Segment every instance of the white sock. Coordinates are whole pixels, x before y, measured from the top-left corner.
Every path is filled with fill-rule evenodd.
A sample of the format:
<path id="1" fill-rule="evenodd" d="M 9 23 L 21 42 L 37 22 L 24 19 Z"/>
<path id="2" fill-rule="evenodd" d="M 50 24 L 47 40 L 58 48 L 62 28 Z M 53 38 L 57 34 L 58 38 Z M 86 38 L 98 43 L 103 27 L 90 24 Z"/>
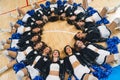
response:
<path id="1" fill-rule="evenodd" d="M 4 49 L 3 45 L 0 43 L 0 50 Z"/>
<path id="2" fill-rule="evenodd" d="M 117 25 L 118 24 L 120 23 L 120 18 L 115 18 L 114 21 Z"/>
<path id="3" fill-rule="evenodd" d="M 9 55 L 8 50 L 4 50 L 3 53 L 6 57 L 7 56 Z"/>
<path id="4" fill-rule="evenodd" d="M 4 67 L 0 69 L 0 74 L 6 71 L 8 68 L 9 67 L 5 66 Z"/>
<path id="5" fill-rule="evenodd" d="M 6 49 L 4 52 L 3 50 L 3 55 L 7 57 L 9 61 L 12 61 L 13 60 L 9 55 L 8 51 Z"/>
<path id="6" fill-rule="evenodd" d="M 3 45 L 7 42 L 6 39 L 4 39 L 0 41 L 1 44 Z"/>
<path id="7" fill-rule="evenodd" d="M 22 80 L 22 79 L 24 76 L 24 72 L 20 70 L 21 71 L 18 71 L 16 75 L 17 79 L 18 80 Z"/>

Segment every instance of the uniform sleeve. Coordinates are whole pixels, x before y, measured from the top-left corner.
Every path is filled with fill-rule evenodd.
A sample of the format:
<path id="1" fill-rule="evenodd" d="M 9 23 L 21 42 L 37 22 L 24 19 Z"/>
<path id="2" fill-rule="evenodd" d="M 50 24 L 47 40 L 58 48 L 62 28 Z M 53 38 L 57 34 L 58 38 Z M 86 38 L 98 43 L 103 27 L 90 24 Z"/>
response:
<path id="1" fill-rule="evenodd" d="M 91 42 L 98 42 L 100 38 L 101 38 L 100 33 L 97 29 L 90 29 L 92 30 L 87 30 L 87 34 L 85 40 Z"/>
<path id="2" fill-rule="evenodd" d="M 73 70 L 71 65 L 67 57 L 64 59 L 65 71 L 66 72 L 67 72 L 70 78 L 71 76 L 72 78 L 73 72 Z"/>
<path id="3" fill-rule="evenodd" d="M 61 80 L 64 80 L 65 76 L 65 69 L 64 60 L 60 60 L 60 75 L 59 73 Z"/>

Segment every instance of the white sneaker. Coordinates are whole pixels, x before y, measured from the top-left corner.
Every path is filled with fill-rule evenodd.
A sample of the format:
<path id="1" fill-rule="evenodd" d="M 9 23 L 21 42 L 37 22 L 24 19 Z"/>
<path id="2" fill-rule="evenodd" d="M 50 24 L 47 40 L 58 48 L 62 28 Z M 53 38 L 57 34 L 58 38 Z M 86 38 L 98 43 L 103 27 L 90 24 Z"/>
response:
<path id="1" fill-rule="evenodd" d="M 14 25 L 13 21 L 12 23 L 11 21 L 9 24 L 11 28 L 11 31 L 13 29 Z"/>
<path id="2" fill-rule="evenodd" d="M 120 30 L 120 26 L 118 27 L 116 27 L 115 30 Z"/>
<path id="3" fill-rule="evenodd" d="M 0 42 L 0 50 L 3 50 L 4 48 L 2 44 Z"/>
<path id="4" fill-rule="evenodd" d="M 118 8 L 120 7 L 120 6 L 120 4 L 115 7 Z"/>
<path id="5" fill-rule="evenodd" d="M 6 42 L 6 40 L 4 39 L 0 41 L 0 44 L 4 45 Z"/>
<path id="6" fill-rule="evenodd" d="M 11 13 L 10 13 L 7 15 L 13 18 L 17 18 L 17 16 Z"/>

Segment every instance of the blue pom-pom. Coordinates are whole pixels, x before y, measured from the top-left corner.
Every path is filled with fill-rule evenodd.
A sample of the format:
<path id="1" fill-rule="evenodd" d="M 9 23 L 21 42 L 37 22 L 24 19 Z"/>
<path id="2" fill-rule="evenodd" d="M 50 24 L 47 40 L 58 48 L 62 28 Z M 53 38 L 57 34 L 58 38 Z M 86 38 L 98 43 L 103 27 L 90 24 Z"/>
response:
<path id="1" fill-rule="evenodd" d="M 26 13 L 32 16 L 33 14 L 34 16 L 35 11 L 33 10 L 31 10 Z"/>
<path id="2" fill-rule="evenodd" d="M 62 2 L 61 0 L 58 0 L 57 3 L 57 4 L 59 7 L 64 4 Z"/>
<path id="3" fill-rule="evenodd" d="M 81 3 L 79 3 L 78 6 L 81 6 Z"/>
<path id="4" fill-rule="evenodd" d="M 44 4 L 40 4 L 40 6 L 43 10 L 45 8 Z"/>
<path id="5" fill-rule="evenodd" d="M 17 51 L 20 49 L 14 47 L 6 49 L 12 51 L 18 52 Z"/>
<path id="6" fill-rule="evenodd" d="M 102 17 L 102 23 L 107 24 L 109 24 L 109 20 L 108 19 L 104 17 L 103 19 Z"/>
<path id="7" fill-rule="evenodd" d="M 15 34 L 12 34 L 11 38 L 8 39 L 20 39 L 21 37 L 22 36 L 18 33 L 13 33 Z"/>
<path id="8" fill-rule="evenodd" d="M 47 6 L 50 6 L 51 2 L 50 4 L 50 1 L 48 1 L 44 4 Z"/>
<path id="9" fill-rule="evenodd" d="M 79 5 L 77 3 L 73 3 L 73 7 L 77 7 Z"/>
<path id="10" fill-rule="evenodd" d="M 63 0 L 63 5 L 67 3 L 67 0 Z"/>
<path id="11" fill-rule="evenodd" d="M 102 66 L 101 64 L 101 67 L 97 65 L 93 65 L 92 67 L 95 71 L 94 70 L 93 75 L 97 77 L 99 79 L 105 78 L 109 76 L 111 73 L 112 72 L 111 68 L 113 68 L 111 66 L 107 64 L 103 64 Z"/>
<path id="12" fill-rule="evenodd" d="M 44 80 L 43 77 L 39 76 L 37 76 L 32 80 Z"/>
<path id="13" fill-rule="evenodd" d="M 119 42 L 120 44 L 120 39 L 118 37 L 114 36 L 114 37 L 107 39 L 106 43 L 107 45 L 107 50 L 114 54 L 119 52 L 118 49 L 117 45 L 118 45 Z"/>
<path id="14" fill-rule="evenodd" d="M 108 24 L 109 22 L 105 17 L 100 20 L 95 23 L 98 24 L 100 25 L 103 24 Z"/>
<path id="15" fill-rule="evenodd" d="M 69 76 L 68 80 L 72 80 L 71 76 L 70 78 Z"/>
<path id="16" fill-rule="evenodd" d="M 18 63 L 13 66 L 13 69 L 16 73 L 20 70 L 25 67 L 25 64 L 22 62 Z"/>
<path id="17" fill-rule="evenodd" d="M 87 11 L 92 10 L 93 10 L 93 7 L 89 7 L 88 6 Z"/>
<path id="18" fill-rule="evenodd" d="M 16 23 L 20 25 L 24 25 L 24 22 L 22 20 L 18 20 Z"/>
<path id="19" fill-rule="evenodd" d="M 21 34 L 17 33 L 15 33 L 11 35 L 14 36 L 14 39 L 20 39 L 21 38 Z M 12 36 L 12 38 L 13 38 L 13 37 Z"/>
<path id="20" fill-rule="evenodd" d="M 91 16 L 98 11 L 96 10 L 92 10 L 88 12 L 88 15 Z"/>

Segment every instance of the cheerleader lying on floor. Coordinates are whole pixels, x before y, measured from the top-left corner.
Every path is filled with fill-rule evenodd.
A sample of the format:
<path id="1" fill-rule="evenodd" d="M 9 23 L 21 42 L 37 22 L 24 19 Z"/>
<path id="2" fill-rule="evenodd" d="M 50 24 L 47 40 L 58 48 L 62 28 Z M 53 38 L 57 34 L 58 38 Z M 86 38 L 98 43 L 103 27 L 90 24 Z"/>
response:
<path id="1" fill-rule="evenodd" d="M 86 56 L 85 60 L 86 58 L 90 63 L 90 61 L 94 63 L 92 64 L 97 64 L 101 65 L 107 63 L 109 64 L 115 61 L 118 61 L 119 65 L 120 63 L 120 53 L 116 54 L 113 54 L 103 48 L 103 49 L 99 47 L 100 48 L 98 48 L 92 44 L 86 45 L 84 45 L 82 41 L 78 40 L 77 40 L 74 45 L 76 50 L 82 54 L 80 55 Z"/>
<path id="2" fill-rule="evenodd" d="M 62 60 L 60 60 L 60 52 L 58 50 L 54 50 L 52 54 L 52 60 L 49 66 L 48 70 L 49 74 L 46 79 L 47 80 L 64 80 L 65 73 L 64 66 L 64 61 Z"/>
<path id="3" fill-rule="evenodd" d="M 104 41 L 108 38 L 110 37 L 112 31 L 113 33 L 114 29 L 111 27 L 118 27 L 116 26 L 120 23 L 120 19 L 118 18 L 116 18 L 107 28 L 105 25 L 101 25 L 99 26 L 95 24 L 90 22 L 86 22 L 82 21 L 78 22 L 79 27 L 84 31 L 82 32 L 78 32 L 74 37 L 75 40 L 79 40 L 91 42 L 99 42 Z"/>
<path id="4" fill-rule="evenodd" d="M 44 43 L 42 42 L 38 42 L 40 43 L 37 43 L 33 46 L 31 46 L 27 47 L 27 49 L 23 51 L 13 52 L 15 51 L 9 51 L 7 50 L 3 51 L 3 54 L 9 58 L 9 59 L 15 58 L 15 60 L 13 60 L 5 66 L 4 67 L 0 69 L 0 74 L 4 72 L 12 67 L 13 67 L 13 65 L 22 61 L 23 60 L 24 60 L 28 59 L 32 57 L 32 58 L 37 57 L 35 56 L 39 54 L 39 50 L 44 46 Z M 11 58 L 11 57 L 12 57 L 13 58 Z"/>
<path id="5" fill-rule="evenodd" d="M 65 45 L 64 52 L 66 53 L 67 57 L 65 57 L 64 62 L 67 73 L 70 75 L 69 78 L 73 75 L 76 79 L 77 80 L 99 80 L 91 74 L 90 75 L 90 70 L 86 65 L 85 67 L 84 63 L 82 63 L 81 57 L 83 56 L 77 55 L 74 53 L 72 48 L 70 47 L 72 46 L 67 45 L 66 47 Z"/>
<path id="6" fill-rule="evenodd" d="M 27 68 L 22 68 L 24 69 L 20 70 L 16 73 L 17 79 L 18 80 L 22 80 L 24 76 L 27 76 L 29 78 L 26 80 L 35 80 L 33 79 L 37 76 L 42 76 L 43 78 L 43 80 L 45 80 L 45 78 L 48 74 L 48 72 L 46 72 L 46 68 L 47 68 L 49 63 L 50 63 L 49 55 L 51 51 L 51 48 L 50 47 L 46 47 L 43 51 L 44 52 L 40 55 L 36 56 L 36 57 L 33 62 L 33 63 L 27 66 L 25 67 Z"/>
<path id="7" fill-rule="evenodd" d="M 9 49 L 12 50 L 14 48 L 16 52 L 16 50 L 20 49 L 20 50 L 25 50 L 29 45 L 33 45 L 35 42 L 41 41 L 41 37 L 38 34 L 30 34 L 31 35 L 21 36 L 21 39 L 18 37 L 17 39 L 15 36 L 14 38 L 11 38 L 11 40 L 8 40 L 6 41 L 6 40 L 4 40 L 2 41 L 2 46 L 4 47 L 2 49 Z M 29 34 L 29 33 L 28 33 Z M 13 50 L 14 51 L 14 50 Z"/>

